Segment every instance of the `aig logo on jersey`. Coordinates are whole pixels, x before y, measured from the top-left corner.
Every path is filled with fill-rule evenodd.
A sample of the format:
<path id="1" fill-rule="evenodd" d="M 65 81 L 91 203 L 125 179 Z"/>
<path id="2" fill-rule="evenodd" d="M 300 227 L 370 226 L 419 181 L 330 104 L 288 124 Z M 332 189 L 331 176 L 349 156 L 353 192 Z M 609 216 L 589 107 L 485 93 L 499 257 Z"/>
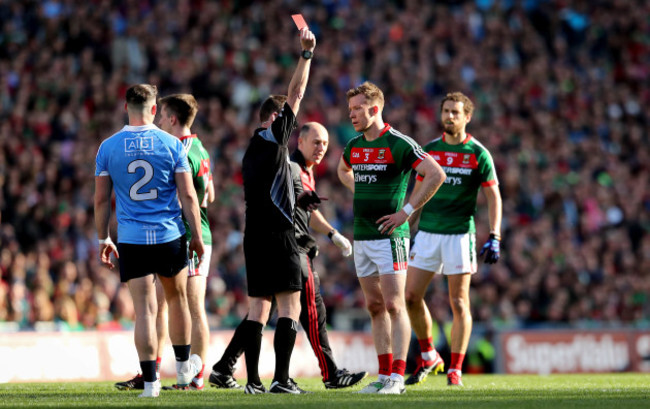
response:
<path id="1" fill-rule="evenodd" d="M 141 137 L 139 138 L 125 138 L 125 153 L 146 153 L 154 151 L 153 142 L 153 137 Z"/>

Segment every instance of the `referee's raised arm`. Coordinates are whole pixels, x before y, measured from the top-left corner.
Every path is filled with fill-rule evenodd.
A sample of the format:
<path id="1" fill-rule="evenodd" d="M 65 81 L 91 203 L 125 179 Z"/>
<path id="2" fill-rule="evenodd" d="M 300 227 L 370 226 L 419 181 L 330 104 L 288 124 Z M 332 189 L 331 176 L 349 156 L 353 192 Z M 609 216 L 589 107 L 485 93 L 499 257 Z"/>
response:
<path id="1" fill-rule="evenodd" d="M 300 104 L 305 92 L 308 80 L 311 63 L 311 59 L 316 45 L 316 40 L 314 35 L 309 29 L 305 28 L 300 31 L 300 41 L 302 49 L 298 64 L 293 76 L 289 85 L 287 97 L 287 103 L 295 115 L 297 116 Z"/>

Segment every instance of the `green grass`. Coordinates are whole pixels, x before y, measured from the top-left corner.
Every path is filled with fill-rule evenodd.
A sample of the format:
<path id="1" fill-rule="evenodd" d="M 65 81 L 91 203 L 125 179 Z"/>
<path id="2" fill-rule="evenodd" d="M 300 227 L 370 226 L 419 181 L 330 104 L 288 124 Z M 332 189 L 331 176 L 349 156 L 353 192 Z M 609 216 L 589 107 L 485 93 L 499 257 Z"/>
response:
<path id="1" fill-rule="evenodd" d="M 450 388 L 446 386 L 446 377 L 440 375 L 429 377 L 425 383 L 408 388 L 406 394 L 398 396 L 362 395 L 350 393 L 361 388 L 326 391 L 319 379 L 296 379 L 301 387 L 315 393 L 301 396 L 273 395 L 244 395 L 243 390 L 236 391 L 207 388 L 202 392 L 163 391 L 158 399 L 137 399 L 138 391 L 117 391 L 111 382 L 89 383 L 50 383 L 0 384 L 0 407 L 27 407 L 31 408 L 64 407 L 116 408 L 129 407 L 190 408 L 274 408 L 389 409 L 510 408 L 579 408 L 598 409 L 650 408 L 650 374 L 600 374 L 589 375 L 518 376 L 510 375 L 466 375 L 462 378 L 466 386 L 462 388 Z M 171 384 L 172 380 L 162 384 Z"/>

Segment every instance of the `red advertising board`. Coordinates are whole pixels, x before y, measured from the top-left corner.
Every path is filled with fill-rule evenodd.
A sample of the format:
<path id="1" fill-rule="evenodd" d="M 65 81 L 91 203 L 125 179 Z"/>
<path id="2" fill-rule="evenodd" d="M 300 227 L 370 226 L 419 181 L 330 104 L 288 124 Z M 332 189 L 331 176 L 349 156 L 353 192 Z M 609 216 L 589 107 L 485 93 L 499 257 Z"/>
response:
<path id="1" fill-rule="evenodd" d="M 630 371 L 650 372 L 650 332 L 617 330 L 585 331 L 568 330 L 564 331 L 530 331 L 506 332 L 501 334 L 499 344 L 501 372 L 513 374 L 587 373 L 600 373 Z"/>

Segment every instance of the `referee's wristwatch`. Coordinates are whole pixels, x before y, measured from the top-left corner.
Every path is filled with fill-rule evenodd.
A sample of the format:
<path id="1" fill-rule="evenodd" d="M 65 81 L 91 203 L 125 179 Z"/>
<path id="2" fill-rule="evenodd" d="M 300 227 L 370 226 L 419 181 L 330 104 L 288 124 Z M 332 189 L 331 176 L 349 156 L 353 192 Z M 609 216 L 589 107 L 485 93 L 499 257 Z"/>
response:
<path id="1" fill-rule="evenodd" d="M 311 59 L 313 56 L 313 52 L 308 50 L 303 50 L 301 53 L 301 57 L 307 60 Z"/>

